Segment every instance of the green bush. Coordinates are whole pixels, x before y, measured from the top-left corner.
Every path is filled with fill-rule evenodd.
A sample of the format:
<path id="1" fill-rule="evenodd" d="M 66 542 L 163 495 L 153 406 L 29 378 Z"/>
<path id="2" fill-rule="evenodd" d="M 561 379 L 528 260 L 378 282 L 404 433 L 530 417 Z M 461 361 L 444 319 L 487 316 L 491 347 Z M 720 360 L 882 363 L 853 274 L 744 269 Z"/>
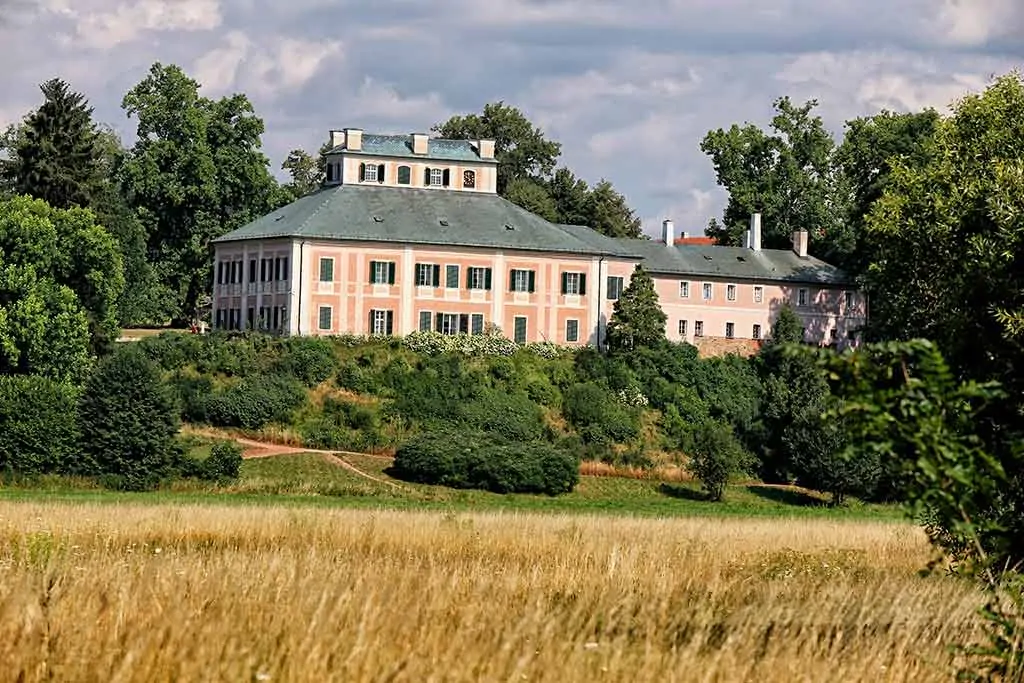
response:
<path id="1" fill-rule="evenodd" d="M 461 420 L 463 424 L 472 429 L 492 434 L 509 441 L 518 442 L 527 442 L 541 439 L 544 434 L 544 423 L 542 411 L 525 393 L 520 392 L 510 393 L 496 389 L 485 389 L 473 400 L 462 403 L 453 418 Z"/>
<path id="2" fill-rule="evenodd" d="M 168 378 L 168 382 L 179 403 L 181 419 L 195 423 L 209 423 L 209 415 L 208 410 L 210 398 L 214 395 L 214 382 L 207 376 L 186 374 L 181 371 L 177 371 Z"/>
<path id="3" fill-rule="evenodd" d="M 689 468 L 692 473 L 702 484 L 710 500 L 715 501 L 721 500 L 726 486 L 733 475 L 743 472 L 751 466 L 751 458 L 737 439 L 731 427 L 726 423 L 715 421 L 709 421 L 697 427 L 693 436 L 693 446 Z"/>
<path id="4" fill-rule="evenodd" d="M 222 483 L 238 480 L 242 461 L 242 448 L 236 443 L 229 441 L 220 441 L 213 446 L 210 456 L 202 462 L 201 477 L 206 480 Z"/>
<path id="5" fill-rule="evenodd" d="M 245 378 L 233 386 L 210 397 L 207 402 L 207 414 L 211 424 L 224 427 L 239 427 L 247 429 L 259 429 L 272 422 L 289 423 L 294 413 L 307 402 L 306 390 L 297 380 L 279 375 L 254 375 Z"/>
<path id="6" fill-rule="evenodd" d="M 398 449 L 392 470 L 395 476 L 408 481 L 460 488 L 470 488 L 502 493 L 537 493 L 555 495 L 571 491 L 578 481 L 578 461 L 572 455 L 549 444 L 538 443 L 514 444 L 496 443 L 484 434 L 449 431 L 434 431 L 417 436 Z"/>
<path id="7" fill-rule="evenodd" d="M 290 375 L 308 387 L 315 387 L 331 377 L 338 364 L 332 343 L 326 339 L 315 337 L 291 337 L 281 341 L 281 354 L 274 367 L 277 371 Z"/>
<path id="8" fill-rule="evenodd" d="M 138 490 L 152 487 L 168 474 L 180 455 L 175 437 L 178 430 L 178 408 L 171 390 L 163 381 L 158 367 L 139 349 L 133 346 L 123 346 L 100 362 L 85 386 L 79 405 L 78 413 L 81 432 L 81 452 L 93 473 L 103 476 L 108 484 L 120 488 Z"/>
<path id="9" fill-rule="evenodd" d="M 76 410 L 78 391 L 72 387 L 40 376 L 0 376 L 0 469 L 25 474 L 72 473 L 76 472 L 79 435 Z"/>
<path id="10" fill-rule="evenodd" d="M 565 417 L 570 424 L 576 428 L 585 442 L 592 443 L 617 442 L 629 442 L 639 435 L 639 422 L 635 413 L 622 405 L 607 387 L 594 382 L 573 385 L 565 392 L 563 411 Z"/>

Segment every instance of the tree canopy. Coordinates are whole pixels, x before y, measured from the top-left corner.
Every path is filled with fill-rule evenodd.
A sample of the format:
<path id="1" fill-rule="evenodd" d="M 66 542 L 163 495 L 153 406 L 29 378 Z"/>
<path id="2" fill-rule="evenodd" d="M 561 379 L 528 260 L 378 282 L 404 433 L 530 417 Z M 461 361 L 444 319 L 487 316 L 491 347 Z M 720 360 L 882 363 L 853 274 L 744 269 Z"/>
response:
<path id="1" fill-rule="evenodd" d="M 630 282 L 615 302 L 612 315 L 607 327 L 608 345 L 611 350 L 632 350 L 638 347 L 650 347 L 665 340 L 665 328 L 667 317 L 660 305 L 653 281 L 649 273 L 637 264 Z"/>

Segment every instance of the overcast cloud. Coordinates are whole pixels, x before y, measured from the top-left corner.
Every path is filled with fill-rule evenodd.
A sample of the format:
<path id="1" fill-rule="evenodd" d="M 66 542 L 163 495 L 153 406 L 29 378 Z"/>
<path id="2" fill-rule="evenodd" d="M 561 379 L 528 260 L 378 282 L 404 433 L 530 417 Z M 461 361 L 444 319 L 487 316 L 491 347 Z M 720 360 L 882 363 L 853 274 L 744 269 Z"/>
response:
<path id="1" fill-rule="evenodd" d="M 38 83 L 58 75 L 89 96 L 99 118 L 130 139 L 134 126 L 120 110 L 120 99 L 154 61 L 180 64 L 213 96 L 239 90 L 248 94 L 268 126 L 263 145 L 275 169 L 293 146 L 315 151 L 331 128 L 354 126 L 375 132 L 420 132 L 454 114 L 480 110 L 486 102 L 501 99 L 520 108 L 563 146 L 563 161 L 591 183 L 607 177 L 625 194 L 653 234 L 664 217 L 674 218 L 678 228 L 699 233 L 725 201 L 698 143 L 707 130 L 737 122 L 767 123 L 774 97 L 818 98 L 825 121 L 839 135 L 845 120 L 882 109 L 946 108 L 950 101 L 1024 62 L 1024 3 L 1014 0 L 448 0 L 0 0 L 0 125 L 15 121 L 39 101 Z"/>

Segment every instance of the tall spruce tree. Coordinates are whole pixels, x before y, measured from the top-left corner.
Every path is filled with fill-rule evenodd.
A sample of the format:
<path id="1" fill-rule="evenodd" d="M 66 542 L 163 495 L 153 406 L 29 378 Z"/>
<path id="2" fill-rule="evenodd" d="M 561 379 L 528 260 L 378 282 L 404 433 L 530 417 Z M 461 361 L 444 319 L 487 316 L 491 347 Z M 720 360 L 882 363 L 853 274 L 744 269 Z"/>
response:
<path id="1" fill-rule="evenodd" d="M 611 319 L 608 325 L 608 345 L 610 350 L 616 351 L 629 350 L 639 347 L 652 347 L 665 339 L 665 328 L 667 317 L 661 308 L 651 275 L 637 264 L 630 282 L 614 305 Z"/>
<path id="2" fill-rule="evenodd" d="M 76 206 L 89 207 L 98 188 L 104 180 L 102 164 L 98 147 L 98 132 L 92 118 L 92 110 L 83 94 L 72 91 L 68 83 L 60 79 L 52 79 L 39 86 L 45 98 L 43 104 L 26 118 L 22 133 L 15 141 L 10 159 L 3 162 L 2 172 L 14 194 L 26 194 L 45 201 L 54 208 L 66 209 Z"/>

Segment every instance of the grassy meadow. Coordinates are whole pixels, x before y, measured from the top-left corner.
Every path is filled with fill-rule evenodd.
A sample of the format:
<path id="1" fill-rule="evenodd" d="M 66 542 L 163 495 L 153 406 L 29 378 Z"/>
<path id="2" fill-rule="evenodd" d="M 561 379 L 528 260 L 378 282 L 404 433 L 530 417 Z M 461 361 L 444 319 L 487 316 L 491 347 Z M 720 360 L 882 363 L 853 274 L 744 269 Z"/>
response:
<path id="1" fill-rule="evenodd" d="M 905 523 L 867 519 L 703 517 L 673 519 L 587 515 L 382 510 L 281 506 L 142 504 L 121 498 L 103 505 L 40 499 L 0 501 L 0 667 L 2 680 L 161 681 L 752 681 L 948 681 L 953 660 L 948 646 L 977 636 L 979 595 L 957 580 L 917 574 L 932 556 L 921 531 Z"/>

